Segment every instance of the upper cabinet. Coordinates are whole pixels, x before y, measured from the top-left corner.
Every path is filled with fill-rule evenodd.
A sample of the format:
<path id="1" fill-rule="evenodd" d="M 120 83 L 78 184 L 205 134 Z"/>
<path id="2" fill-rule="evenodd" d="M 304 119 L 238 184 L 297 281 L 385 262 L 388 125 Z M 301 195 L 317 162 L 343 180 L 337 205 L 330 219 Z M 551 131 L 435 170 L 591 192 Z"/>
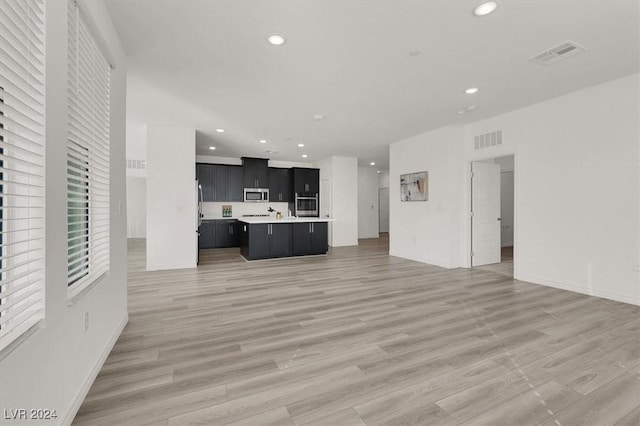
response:
<path id="1" fill-rule="evenodd" d="M 269 188 L 269 202 L 292 202 L 294 198 L 293 194 L 319 194 L 319 169 L 303 168 L 268 168 L 268 160 L 262 159 L 242 157 L 243 166 L 199 163 L 196 164 L 196 176 L 202 189 L 202 202 L 244 202 L 244 188 Z"/>
<path id="2" fill-rule="evenodd" d="M 303 193 L 318 194 L 319 192 L 319 169 L 303 168 L 291 168 L 291 179 L 293 183 L 293 192 L 299 194 Z"/>
<path id="3" fill-rule="evenodd" d="M 256 158 L 242 157 L 243 165 L 243 188 L 269 188 L 269 183 L 268 160 Z"/>
<path id="4" fill-rule="evenodd" d="M 202 201 L 209 202 L 215 201 L 220 202 L 239 201 L 243 201 L 243 197 L 242 166 L 207 164 L 198 163 L 196 166 L 196 176 L 202 189 Z"/>
<path id="5" fill-rule="evenodd" d="M 291 201 L 290 176 L 290 170 L 283 168 L 268 168 L 269 176 L 269 201 L 274 202 L 287 202 Z"/>
<path id="6" fill-rule="evenodd" d="M 227 201 L 231 201 L 240 202 L 244 201 L 243 180 L 243 166 L 227 166 L 228 174 Z"/>
<path id="7" fill-rule="evenodd" d="M 213 174 L 213 166 L 209 164 L 205 164 L 198 163 L 196 166 L 196 178 L 200 186 L 202 195 L 202 201 L 213 201 L 213 185 L 214 181 Z"/>

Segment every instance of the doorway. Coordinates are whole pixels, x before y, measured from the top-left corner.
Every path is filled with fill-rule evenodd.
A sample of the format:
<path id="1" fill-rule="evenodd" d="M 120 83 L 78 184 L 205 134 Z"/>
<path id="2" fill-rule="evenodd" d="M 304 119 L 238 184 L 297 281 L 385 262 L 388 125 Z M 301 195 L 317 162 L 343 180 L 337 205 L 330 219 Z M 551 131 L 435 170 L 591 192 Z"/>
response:
<path id="1" fill-rule="evenodd" d="M 515 164 L 514 155 L 472 162 L 471 199 L 471 266 L 513 277 L 515 204 L 514 187 Z"/>
<path id="2" fill-rule="evenodd" d="M 379 188 L 379 233 L 389 233 L 389 188 L 387 187 L 385 188 Z"/>

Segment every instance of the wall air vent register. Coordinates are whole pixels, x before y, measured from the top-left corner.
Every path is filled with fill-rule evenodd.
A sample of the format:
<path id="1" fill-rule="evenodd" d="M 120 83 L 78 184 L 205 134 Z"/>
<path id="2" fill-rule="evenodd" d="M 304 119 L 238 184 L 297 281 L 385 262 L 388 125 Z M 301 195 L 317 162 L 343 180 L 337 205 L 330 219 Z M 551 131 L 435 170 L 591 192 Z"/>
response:
<path id="1" fill-rule="evenodd" d="M 499 130 L 492 132 L 475 136 L 474 139 L 474 149 L 476 150 L 490 147 L 500 145 L 502 145 L 502 130 Z"/>

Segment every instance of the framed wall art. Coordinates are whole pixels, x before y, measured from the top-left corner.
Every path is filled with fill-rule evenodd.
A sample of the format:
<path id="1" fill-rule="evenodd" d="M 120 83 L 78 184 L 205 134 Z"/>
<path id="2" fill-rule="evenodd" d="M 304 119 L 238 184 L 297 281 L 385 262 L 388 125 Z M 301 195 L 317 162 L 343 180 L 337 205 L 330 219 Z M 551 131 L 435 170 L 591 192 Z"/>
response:
<path id="1" fill-rule="evenodd" d="M 428 201 L 428 171 L 423 171 L 419 172 L 401 175 L 400 178 L 401 201 Z"/>

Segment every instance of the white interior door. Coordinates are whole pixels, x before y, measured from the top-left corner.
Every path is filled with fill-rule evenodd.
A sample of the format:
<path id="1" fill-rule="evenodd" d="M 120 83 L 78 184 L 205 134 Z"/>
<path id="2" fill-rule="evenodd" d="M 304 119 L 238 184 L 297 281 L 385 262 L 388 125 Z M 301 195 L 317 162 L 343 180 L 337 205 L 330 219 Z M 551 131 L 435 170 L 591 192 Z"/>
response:
<path id="1" fill-rule="evenodd" d="M 389 232 L 389 188 L 379 188 L 379 232 Z"/>
<path id="2" fill-rule="evenodd" d="M 501 262 L 500 180 L 500 165 L 496 164 L 477 162 L 472 162 L 472 266 L 478 266 Z"/>
<path id="3" fill-rule="evenodd" d="M 513 247 L 514 233 L 514 171 L 508 171 L 506 172 L 501 172 L 501 247 Z"/>

